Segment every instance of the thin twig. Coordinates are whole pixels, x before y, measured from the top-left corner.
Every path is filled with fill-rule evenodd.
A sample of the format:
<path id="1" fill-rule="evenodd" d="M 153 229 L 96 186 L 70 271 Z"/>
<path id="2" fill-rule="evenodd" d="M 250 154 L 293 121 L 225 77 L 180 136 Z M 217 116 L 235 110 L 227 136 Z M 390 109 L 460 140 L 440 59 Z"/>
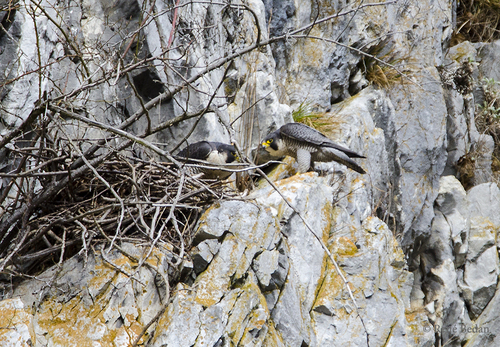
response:
<path id="1" fill-rule="evenodd" d="M 160 311 L 156 314 L 154 318 L 144 326 L 141 332 L 134 341 L 132 345 L 132 347 L 137 347 L 137 346 L 141 339 L 153 323 L 155 323 L 161 316 L 165 311 L 167 308 L 169 303 L 168 299 Z M 169 286 L 167 281 L 167 296 L 169 292 Z"/>
<path id="2" fill-rule="evenodd" d="M 121 207 L 121 212 L 119 221 L 116 230 L 115 236 L 112 240 L 114 241 L 119 233 L 121 226 L 123 221 L 125 208 L 124 205 L 123 200 L 111 185 L 99 174 L 95 168 L 90 162 L 83 154 L 79 148 L 74 143 L 67 133 L 65 131 L 62 125 L 58 121 L 56 123 L 60 130 L 66 137 L 66 138 L 73 148 L 80 156 L 83 160 L 87 166 L 93 173 L 111 192 L 119 202 Z M 110 247 L 111 250 L 111 245 Z"/>
<path id="3" fill-rule="evenodd" d="M 369 345 L 369 334 L 363 319 L 359 312 L 359 308 L 351 290 L 348 282 L 327 246 L 325 245 L 320 236 L 315 233 L 314 230 L 303 216 L 291 203 L 283 194 L 275 184 L 269 178 L 261 169 L 257 169 L 257 172 L 265 178 L 266 180 L 280 196 L 283 200 L 301 220 L 309 231 L 317 240 L 333 264 L 337 273 L 341 278 L 352 302 L 353 302 L 356 312 L 362 324 L 367 337 L 368 347 Z"/>

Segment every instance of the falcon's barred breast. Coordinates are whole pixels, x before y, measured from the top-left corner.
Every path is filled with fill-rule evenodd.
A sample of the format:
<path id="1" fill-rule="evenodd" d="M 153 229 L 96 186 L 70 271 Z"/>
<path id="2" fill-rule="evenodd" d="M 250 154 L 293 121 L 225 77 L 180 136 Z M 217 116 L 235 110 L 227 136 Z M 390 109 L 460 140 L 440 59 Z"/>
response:
<path id="1" fill-rule="evenodd" d="M 340 163 L 357 172 L 363 174 L 367 172 L 351 158 L 365 158 L 365 157 L 351 150 L 341 146 L 335 143 L 319 131 L 301 123 L 288 123 L 266 137 L 262 144 L 269 153 L 274 156 L 290 156 L 295 158 L 298 164 L 300 173 L 307 172 L 310 168 L 314 168 L 314 162 L 327 162 L 334 161 Z"/>

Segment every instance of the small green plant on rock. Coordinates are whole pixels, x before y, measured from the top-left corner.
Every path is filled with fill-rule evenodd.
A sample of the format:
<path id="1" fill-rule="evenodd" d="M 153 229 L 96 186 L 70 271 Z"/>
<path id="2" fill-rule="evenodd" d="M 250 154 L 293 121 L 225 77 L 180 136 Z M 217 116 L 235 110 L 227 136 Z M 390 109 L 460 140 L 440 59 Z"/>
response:
<path id="1" fill-rule="evenodd" d="M 500 113 L 500 101 L 499 99 L 500 95 L 500 91 L 497 86 L 500 85 L 500 83 L 492 78 L 488 79 L 486 77 L 483 81 L 483 88 L 484 98 L 483 105 L 478 105 L 482 113 L 493 118 L 494 119 L 498 120 Z"/>
<path id="2" fill-rule="evenodd" d="M 306 100 L 303 100 L 299 105 L 292 113 L 293 120 L 296 122 L 303 123 L 310 126 L 314 127 L 313 122 L 322 116 L 320 114 L 313 111 L 312 112 L 312 107 L 310 102 Z"/>
<path id="3" fill-rule="evenodd" d="M 316 129 L 321 132 L 325 133 L 329 133 L 336 132 L 339 125 L 342 122 L 340 118 L 336 116 L 334 117 L 331 113 L 325 112 L 319 112 L 313 111 L 313 108 L 310 102 L 305 99 L 292 113 L 293 120 L 296 122 L 302 123 Z"/>

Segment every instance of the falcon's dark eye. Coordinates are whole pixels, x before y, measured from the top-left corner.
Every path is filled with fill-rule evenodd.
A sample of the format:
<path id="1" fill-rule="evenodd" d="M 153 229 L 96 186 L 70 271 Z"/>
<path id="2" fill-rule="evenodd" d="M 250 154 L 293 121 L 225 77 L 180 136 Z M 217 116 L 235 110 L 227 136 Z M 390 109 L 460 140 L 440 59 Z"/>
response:
<path id="1" fill-rule="evenodd" d="M 231 152 L 231 155 L 236 156 L 236 152 Z"/>
<path id="2" fill-rule="evenodd" d="M 272 143 L 273 141 L 273 139 L 270 139 L 266 142 L 268 143 Z"/>

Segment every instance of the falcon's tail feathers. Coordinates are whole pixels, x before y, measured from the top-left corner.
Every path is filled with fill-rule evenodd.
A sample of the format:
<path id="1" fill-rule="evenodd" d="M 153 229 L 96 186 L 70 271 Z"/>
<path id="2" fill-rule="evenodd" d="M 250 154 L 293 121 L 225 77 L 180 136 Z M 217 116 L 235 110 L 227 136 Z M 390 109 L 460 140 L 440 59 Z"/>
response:
<path id="1" fill-rule="evenodd" d="M 327 152 L 329 152 L 329 156 L 330 160 L 333 160 L 348 167 L 349 168 L 361 174 L 365 174 L 366 172 L 362 167 L 349 157 L 346 153 L 342 152 L 332 149 L 331 149 Z"/>
<path id="2" fill-rule="evenodd" d="M 349 160 L 345 159 L 343 160 L 338 160 L 339 163 L 343 164 L 349 168 L 361 174 L 365 174 L 366 172 L 362 167 L 352 160 L 350 158 Z"/>
<path id="3" fill-rule="evenodd" d="M 324 146 L 332 148 L 336 150 L 338 150 L 344 153 L 350 158 L 366 158 L 366 157 L 355 152 L 349 149 L 339 145 L 332 142 L 333 143 L 324 143 Z"/>

